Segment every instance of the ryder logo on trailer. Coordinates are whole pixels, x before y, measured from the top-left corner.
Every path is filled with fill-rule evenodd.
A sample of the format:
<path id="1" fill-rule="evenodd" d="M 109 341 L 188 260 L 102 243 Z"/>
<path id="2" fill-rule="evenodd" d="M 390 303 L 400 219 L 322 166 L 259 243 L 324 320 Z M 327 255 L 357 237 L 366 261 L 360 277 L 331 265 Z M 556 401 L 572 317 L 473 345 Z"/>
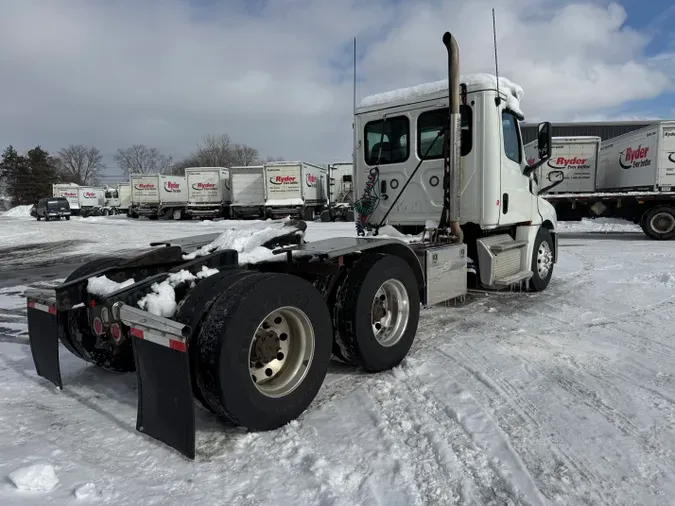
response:
<path id="1" fill-rule="evenodd" d="M 669 152 L 668 155 L 668 159 L 671 163 L 675 164 L 675 152 Z M 671 135 L 675 135 L 675 134 L 673 134 Z"/>
<path id="2" fill-rule="evenodd" d="M 135 189 L 140 191 L 147 190 L 153 190 L 155 189 L 155 185 L 151 183 L 139 183 L 135 185 L 134 186 Z"/>
<path id="3" fill-rule="evenodd" d="M 587 169 L 591 167 L 588 163 L 588 158 L 580 158 L 575 156 L 568 157 L 559 156 L 555 158 L 551 158 L 547 163 L 548 166 L 555 169 Z"/>
<path id="4" fill-rule="evenodd" d="M 273 176 L 268 179 L 270 183 L 275 185 L 292 184 L 298 182 L 295 180 L 297 180 L 296 176 Z"/>
<path id="5" fill-rule="evenodd" d="M 527 163 L 528 165 L 532 165 L 536 162 L 535 158 L 532 157 L 527 159 Z"/>
<path id="6" fill-rule="evenodd" d="M 73 192 L 61 192 L 61 197 L 66 197 L 66 198 L 70 197 L 71 198 L 75 198 L 77 197 L 77 193 Z"/>
<path id="7" fill-rule="evenodd" d="M 92 192 L 84 192 L 83 196 L 86 198 L 96 198 L 96 193 Z"/>
<path id="8" fill-rule="evenodd" d="M 168 192 L 172 192 L 179 193 L 181 192 L 180 185 L 179 183 L 171 182 L 172 181 L 167 181 L 164 186 L 165 191 Z"/>
<path id="9" fill-rule="evenodd" d="M 200 182 L 192 185 L 192 189 L 200 191 L 205 190 L 211 190 L 216 189 L 216 184 L 214 183 L 208 183 Z"/>
<path id="10" fill-rule="evenodd" d="M 621 152 L 619 158 L 619 165 L 624 169 L 644 167 L 651 165 L 651 159 L 647 158 L 649 147 L 643 147 L 640 143 L 635 149 L 630 147 Z"/>
<path id="11" fill-rule="evenodd" d="M 306 177 L 306 183 L 308 187 L 313 187 L 316 185 L 317 179 L 313 174 L 309 173 L 308 173 Z"/>

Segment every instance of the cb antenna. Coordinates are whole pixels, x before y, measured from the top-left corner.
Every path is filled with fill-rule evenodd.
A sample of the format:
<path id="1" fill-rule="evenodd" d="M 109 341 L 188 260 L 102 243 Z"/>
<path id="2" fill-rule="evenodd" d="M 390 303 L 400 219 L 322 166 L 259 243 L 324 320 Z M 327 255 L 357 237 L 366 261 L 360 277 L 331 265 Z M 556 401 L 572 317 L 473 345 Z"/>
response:
<path id="1" fill-rule="evenodd" d="M 497 42 L 496 27 L 496 23 L 495 10 L 493 7 L 492 12 L 493 36 L 495 67 L 496 82 L 497 92 L 497 96 L 495 100 L 496 105 L 499 106 L 501 102 L 499 83 L 498 57 Z"/>

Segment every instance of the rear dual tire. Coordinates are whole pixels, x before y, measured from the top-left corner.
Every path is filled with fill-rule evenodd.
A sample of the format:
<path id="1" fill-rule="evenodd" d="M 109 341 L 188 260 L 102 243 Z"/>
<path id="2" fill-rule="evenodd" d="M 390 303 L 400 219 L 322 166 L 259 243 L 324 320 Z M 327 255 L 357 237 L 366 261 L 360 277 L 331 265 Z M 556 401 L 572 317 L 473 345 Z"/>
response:
<path id="1" fill-rule="evenodd" d="M 313 401 L 321 386 L 327 372 L 331 355 L 332 329 L 330 314 L 322 296 L 311 283 L 293 275 L 255 272 L 246 276 L 233 276 L 213 303 L 201 326 L 195 342 L 196 352 L 194 373 L 199 391 L 210 409 L 224 419 L 254 430 L 270 430 L 280 427 L 301 415 Z"/>
<path id="2" fill-rule="evenodd" d="M 334 355 L 344 362 L 361 367 L 368 372 L 380 372 L 398 366 L 408 353 L 414 341 L 419 321 L 420 307 L 420 294 L 415 274 L 409 264 L 399 256 L 370 253 L 359 258 L 347 273 L 336 292 L 333 316 L 335 331 Z"/>

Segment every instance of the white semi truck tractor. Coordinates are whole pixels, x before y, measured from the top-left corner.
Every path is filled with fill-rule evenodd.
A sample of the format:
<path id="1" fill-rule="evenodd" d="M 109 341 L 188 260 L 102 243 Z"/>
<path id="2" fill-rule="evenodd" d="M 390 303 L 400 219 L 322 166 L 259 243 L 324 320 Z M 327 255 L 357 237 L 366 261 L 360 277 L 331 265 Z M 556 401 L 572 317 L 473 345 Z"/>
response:
<path id="1" fill-rule="evenodd" d="M 518 105 L 519 87 L 483 76 L 459 79 L 457 43 L 445 32 L 449 81 L 367 98 L 356 112 L 354 136 L 358 235 L 306 242 L 304 221 L 278 221 L 278 235 L 267 234 L 259 246 L 270 249 L 271 259 L 243 265 L 236 249 L 219 249 L 218 233 L 156 243 L 136 256 L 98 258 L 79 267 L 54 289 L 27 292 L 30 347 L 38 374 L 62 388 L 58 351 L 60 343 L 76 356 L 107 370 L 136 373 L 138 382 L 137 429 L 194 459 L 195 455 L 195 399 L 222 419 L 253 430 L 274 430 L 297 418 L 311 404 L 323 382 L 332 356 L 372 373 L 388 370 L 403 361 L 416 337 L 421 306 L 440 304 L 465 295 L 471 273 L 484 289 L 504 289 L 525 284 L 532 292 L 547 288 L 557 259 L 556 215 L 551 205 L 539 197 L 532 173 L 551 155 L 550 123 L 539 126 L 538 162 L 526 164 L 519 125 L 523 118 Z M 424 237 L 413 243 L 380 233 L 383 226 L 425 229 Z M 148 304 L 162 282 L 172 286 L 176 298 L 170 306 Z M 103 276 L 120 284 L 102 291 Z"/>

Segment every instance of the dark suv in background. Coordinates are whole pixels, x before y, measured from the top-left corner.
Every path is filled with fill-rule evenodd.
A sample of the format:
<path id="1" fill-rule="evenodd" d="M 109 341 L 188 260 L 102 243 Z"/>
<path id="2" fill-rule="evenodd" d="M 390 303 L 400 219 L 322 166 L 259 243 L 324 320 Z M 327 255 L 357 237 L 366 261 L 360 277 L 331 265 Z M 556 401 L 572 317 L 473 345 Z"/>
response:
<path id="1" fill-rule="evenodd" d="M 62 197 L 51 197 L 49 198 L 43 198 L 38 201 L 37 205 L 35 205 L 31 211 L 31 214 L 39 221 L 42 217 L 47 221 L 53 218 L 58 219 L 63 217 L 67 220 L 70 220 L 71 212 L 68 200 Z"/>

